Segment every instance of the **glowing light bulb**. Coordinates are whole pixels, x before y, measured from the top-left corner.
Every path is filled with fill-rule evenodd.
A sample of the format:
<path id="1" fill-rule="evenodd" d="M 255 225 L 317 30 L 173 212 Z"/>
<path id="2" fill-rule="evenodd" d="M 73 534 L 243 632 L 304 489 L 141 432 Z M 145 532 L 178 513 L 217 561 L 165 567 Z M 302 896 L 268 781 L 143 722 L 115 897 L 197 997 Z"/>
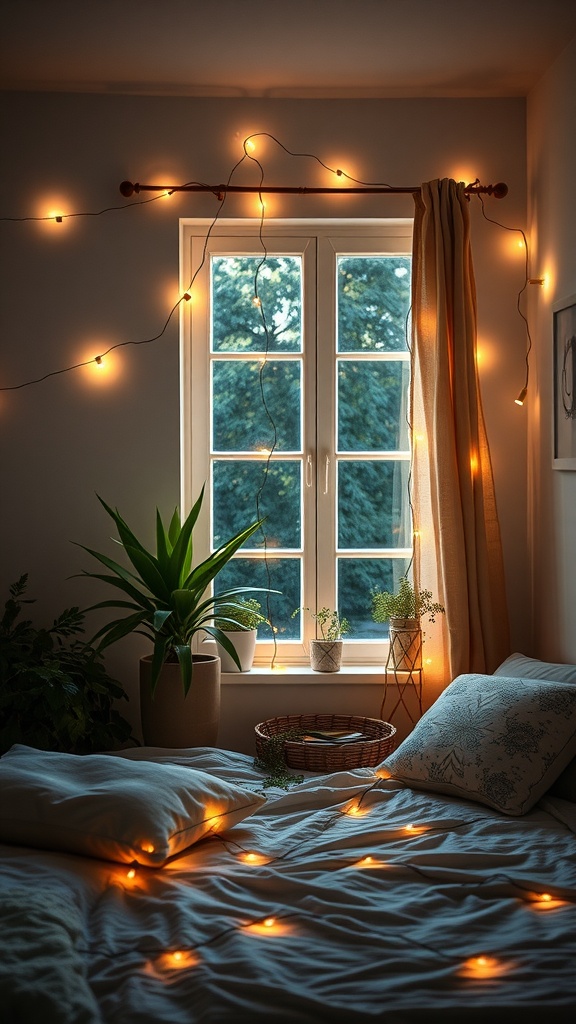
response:
<path id="1" fill-rule="evenodd" d="M 259 866 L 267 864 L 269 862 L 269 858 L 259 853 L 253 851 L 249 851 L 240 855 L 240 858 L 243 862 L 252 866 Z"/>
<path id="2" fill-rule="evenodd" d="M 518 406 L 523 406 L 528 390 L 526 386 L 522 388 L 522 389 L 518 396 L 515 400 L 515 404 L 520 405 Z"/>
<path id="3" fill-rule="evenodd" d="M 182 298 L 183 300 L 187 302 L 191 300 L 192 296 L 190 292 L 187 291 L 183 293 Z"/>
<path id="4" fill-rule="evenodd" d="M 153 854 L 155 852 L 155 848 L 153 844 L 151 843 L 146 843 L 141 846 L 142 851 L 149 854 Z"/>
<path id="5" fill-rule="evenodd" d="M 251 153 L 255 151 L 256 147 L 254 140 L 250 136 L 244 140 L 244 147 L 247 151 Z"/>
<path id="6" fill-rule="evenodd" d="M 263 925 L 267 928 L 273 928 L 277 920 L 273 917 L 268 917 L 270 918 L 266 918 L 263 922 Z"/>
<path id="7" fill-rule="evenodd" d="M 458 972 L 461 976 L 478 980 L 498 977 L 511 969 L 512 964 L 503 962 L 494 957 L 486 955 L 479 956 L 470 958 L 464 962 Z"/>
<path id="8" fill-rule="evenodd" d="M 252 304 L 256 307 L 258 308 L 262 306 L 261 300 L 259 296 L 255 295 L 252 300 Z"/>
<path id="9" fill-rule="evenodd" d="M 131 880 L 133 880 L 136 876 L 136 872 L 134 868 L 130 868 L 127 872 L 126 877 Z"/>

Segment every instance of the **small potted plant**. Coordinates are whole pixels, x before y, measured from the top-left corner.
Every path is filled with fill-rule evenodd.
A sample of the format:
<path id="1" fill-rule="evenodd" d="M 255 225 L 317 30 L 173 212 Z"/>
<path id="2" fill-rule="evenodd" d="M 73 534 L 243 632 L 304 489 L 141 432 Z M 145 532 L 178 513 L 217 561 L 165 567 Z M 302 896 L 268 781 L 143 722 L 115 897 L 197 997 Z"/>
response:
<path id="1" fill-rule="evenodd" d="M 235 601 L 231 601 L 215 607 L 216 615 L 214 624 L 230 642 L 235 650 L 239 665 L 234 660 L 226 649 L 217 641 L 218 654 L 221 660 L 221 671 L 226 672 L 246 672 L 251 669 L 254 657 L 258 625 L 262 622 L 267 622 L 265 616 L 261 614 L 261 603 L 254 598 L 240 598 Z"/>
<path id="2" fill-rule="evenodd" d="M 416 589 L 406 575 L 400 577 L 398 588 L 395 592 L 372 590 L 372 616 L 375 622 L 382 623 L 389 622 L 390 648 L 390 658 L 395 669 L 401 671 L 410 671 L 422 668 L 422 637 L 421 620 L 423 616 L 427 616 L 430 622 L 434 622 L 436 614 L 442 614 L 445 610 L 442 605 L 432 600 L 432 592 L 424 589 Z"/>
<path id="3" fill-rule="evenodd" d="M 342 638 L 350 631 L 350 625 L 347 619 L 339 616 L 338 612 L 327 607 L 324 607 L 313 613 L 309 607 L 301 610 L 309 612 L 316 624 L 321 636 L 310 641 L 310 662 L 312 669 L 316 671 L 333 672 L 340 671 L 343 646 Z M 301 609 L 296 609 L 292 616 L 297 615 Z"/>

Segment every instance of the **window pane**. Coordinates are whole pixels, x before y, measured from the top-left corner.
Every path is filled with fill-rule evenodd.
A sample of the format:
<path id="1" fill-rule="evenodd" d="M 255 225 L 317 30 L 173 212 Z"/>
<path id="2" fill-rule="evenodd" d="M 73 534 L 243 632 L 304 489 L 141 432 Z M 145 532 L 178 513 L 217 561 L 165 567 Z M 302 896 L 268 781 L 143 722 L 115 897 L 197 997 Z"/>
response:
<path id="1" fill-rule="evenodd" d="M 218 574 L 215 581 L 215 592 L 219 593 L 228 588 L 239 586 L 258 586 L 281 591 L 281 594 L 257 594 L 252 595 L 260 602 L 262 612 L 272 623 L 278 641 L 299 639 L 300 631 L 299 616 L 292 620 L 292 612 L 302 604 L 301 591 L 301 559 L 271 558 L 265 559 L 233 558 Z M 269 624 L 260 624 L 258 631 L 258 638 L 271 640 L 273 635 Z"/>
<path id="2" fill-rule="evenodd" d="M 270 360 L 263 365 L 257 360 L 236 361 L 219 359 L 213 363 L 212 389 L 213 403 L 213 451 L 237 451 L 246 452 L 263 450 L 301 451 L 301 360 L 276 361 Z"/>
<path id="3" fill-rule="evenodd" d="M 403 360 L 385 361 L 366 361 L 338 360 L 338 451 L 407 451 L 409 447 L 407 417 L 408 390 L 410 370 L 408 362 Z"/>
<path id="4" fill-rule="evenodd" d="M 337 580 L 338 592 L 337 605 L 341 615 L 348 619 L 352 628 L 349 637 L 352 640 L 372 639 L 381 640 L 388 638 L 388 625 L 373 622 L 371 611 L 373 590 L 392 590 L 397 587 L 400 576 L 408 570 L 409 559 L 337 559 Z"/>
<path id="5" fill-rule="evenodd" d="M 213 256 L 212 261 L 212 351 L 232 351 L 236 352 L 267 351 L 301 352 L 302 327 L 301 258 L 292 256 L 265 256 Z M 260 300 L 260 306 L 254 304 L 256 294 Z"/>
<path id="6" fill-rule="evenodd" d="M 406 320 L 410 303 L 410 258 L 406 256 L 345 256 L 337 258 L 338 351 L 345 352 L 370 350 L 377 351 L 406 351 Z"/>
<path id="7" fill-rule="evenodd" d="M 402 548 L 411 546 L 408 494 L 409 461 L 339 461 L 338 466 L 338 545 L 339 549 L 354 548 Z"/>
<path id="8" fill-rule="evenodd" d="M 268 517 L 264 527 L 267 548 L 301 548 L 301 467 L 299 462 L 282 461 L 256 462 L 218 460 L 213 463 L 213 517 L 214 545 L 219 546 L 258 518 L 255 495 L 259 494 L 259 515 Z M 250 547 L 261 548 L 264 543 L 264 537 L 259 530 L 248 542 Z"/>

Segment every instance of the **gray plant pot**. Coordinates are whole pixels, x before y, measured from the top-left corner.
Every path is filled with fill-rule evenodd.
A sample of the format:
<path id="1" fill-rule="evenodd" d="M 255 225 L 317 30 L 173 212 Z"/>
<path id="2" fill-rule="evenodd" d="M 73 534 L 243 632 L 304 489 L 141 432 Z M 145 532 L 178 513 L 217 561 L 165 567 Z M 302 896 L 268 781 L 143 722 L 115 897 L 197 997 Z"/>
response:
<path id="1" fill-rule="evenodd" d="M 194 654 L 193 659 L 193 671 L 192 684 L 188 693 L 184 696 L 179 663 L 165 663 L 153 697 L 151 693 L 151 655 L 140 658 L 140 695 L 142 732 L 145 745 L 152 746 L 181 748 L 216 745 L 220 714 L 220 657 Z"/>

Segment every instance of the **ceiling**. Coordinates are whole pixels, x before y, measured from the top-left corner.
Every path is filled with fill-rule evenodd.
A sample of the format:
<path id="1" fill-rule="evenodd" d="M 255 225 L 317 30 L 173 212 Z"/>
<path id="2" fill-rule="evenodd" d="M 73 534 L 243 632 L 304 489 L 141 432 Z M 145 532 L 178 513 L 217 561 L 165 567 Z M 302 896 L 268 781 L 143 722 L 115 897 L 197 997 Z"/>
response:
<path id="1" fill-rule="evenodd" d="M 459 0 L 173 0 L 2 0 L 2 27 L 0 39 L 0 89 L 11 89 L 165 95 L 333 98 L 517 96 L 525 96 L 576 32 L 576 3 L 572 0 L 484 0 L 478 6 Z"/>

